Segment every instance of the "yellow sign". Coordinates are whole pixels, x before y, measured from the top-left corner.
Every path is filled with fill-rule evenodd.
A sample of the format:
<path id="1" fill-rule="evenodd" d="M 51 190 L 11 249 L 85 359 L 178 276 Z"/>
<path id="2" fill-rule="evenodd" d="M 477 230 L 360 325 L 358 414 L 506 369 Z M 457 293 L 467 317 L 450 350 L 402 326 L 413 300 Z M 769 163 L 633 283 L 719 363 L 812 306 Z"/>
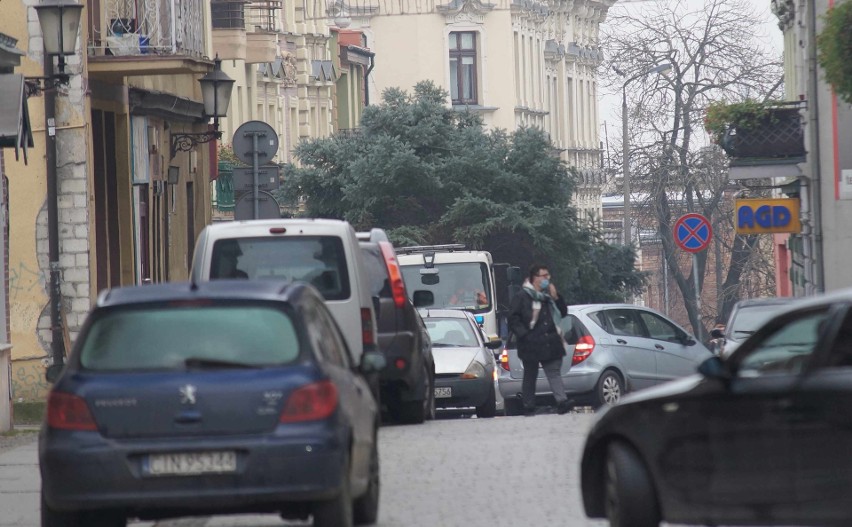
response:
<path id="1" fill-rule="evenodd" d="M 768 198 L 766 199 L 736 199 L 735 204 L 735 226 L 737 234 L 795 233 L 801 233 L 801 226 L 799 214 L 800 202 L 798 198 Z"/>

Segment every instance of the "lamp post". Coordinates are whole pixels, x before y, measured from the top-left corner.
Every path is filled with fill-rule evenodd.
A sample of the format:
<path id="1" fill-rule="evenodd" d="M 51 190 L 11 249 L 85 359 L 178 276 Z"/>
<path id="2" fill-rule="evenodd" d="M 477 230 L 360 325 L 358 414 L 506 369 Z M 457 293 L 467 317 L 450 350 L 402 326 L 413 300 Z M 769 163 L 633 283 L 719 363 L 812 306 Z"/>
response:
<path id="1" fill-rule="evenodd" d="M 632 76 L 623 83 L 622 92 L 622 139 L 623 173 L 624 215 L 623 219 L 624 241 L 624 245 L 632 245 L 631 197 L 629 158 L 629 146 L 628 129 L 627 106 L 626 89 L 629 83 L 641 77 L 654 73 L 663 74 L 672 69 L 672 65 L 668 63 L 656 66 Z M 622 76 L 626 76 L 623 72 L 617 68 L 613 67 L 616 73 Z"/>
<path id="2" fill-rule="evenodd" d="M 35 7 L 42 31 L 44 47 L 43 67 L 44 77 L 35 81 L 44 80 L 46 147 L 47 218 L 48 228 L 48 254 L 50 283 L 51 357 L 56 366 L 64 363 L 64 348 L 63 327 L 61 317 L 61 283 L 59 263 L 58 179 L 57 174 L 55 110 L 56 102 L 56 85 L 68 83 L 69 76 L 65 71 L 65 56 L 76 55 L 76 45 L 80 19 L 83 5 L 61 0 L 46 0 Z M 53 72 L 53 56 L 58 56 L 58 72 Z"/>
<path id="3" fill-rule="evenodd" d="M 170 158 L 174 158 L 178 151 L 189 152 L 197 145 L 220 139 L 223 135 L 219 130 L 219 118 L 226 116 L 235 79 L 231 78 L 221 70 L 221 60 L 217 55 L 214 61 L 214 69 L 199 80 L 201 87 L 204 108 L 203 117 L 207 120 L 213 117 L 213 130 L 197 133 L 182 133 L 170 134 Z"/>

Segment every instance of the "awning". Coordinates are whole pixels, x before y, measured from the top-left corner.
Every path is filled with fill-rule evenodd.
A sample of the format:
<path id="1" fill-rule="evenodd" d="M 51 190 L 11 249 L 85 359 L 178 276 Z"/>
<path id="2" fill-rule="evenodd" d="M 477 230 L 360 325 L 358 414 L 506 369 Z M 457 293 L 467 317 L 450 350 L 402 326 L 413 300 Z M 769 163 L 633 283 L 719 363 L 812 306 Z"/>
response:
<path id="1" fill-rule="evenodd" d="M 34 146 L 25 91 L 24 75 L 19 74 L 0 74 L 0 125 L 0 148 L 15 148 L 16 161 L 19 157 L 19 149 L 23 151 L 25 164 L 27 160 L 27 149 Z"/>

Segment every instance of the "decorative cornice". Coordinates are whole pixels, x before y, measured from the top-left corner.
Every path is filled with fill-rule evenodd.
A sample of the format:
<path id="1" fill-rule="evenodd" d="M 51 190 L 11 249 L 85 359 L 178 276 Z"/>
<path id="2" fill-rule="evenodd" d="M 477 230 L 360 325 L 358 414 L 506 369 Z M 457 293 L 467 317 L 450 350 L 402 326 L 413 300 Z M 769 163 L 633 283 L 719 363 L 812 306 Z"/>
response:
<path id="1" fill-rule="evenodd" d="M 478 24 L 483 24 L 485 15 L 495 8 L 495 4 L 485 3 L 479 0 L 452 0 L 449 4 L 437 6 L 436 10 L 440 13 L 444 15 L 448 24 L 461 23 L 467 22 Z"/>
<path id="2" fill-rule="evenodd" d="M 771 11 L 779 19 L 778 26 L 782 31 L 785 31 L 793 26 L 795 19 L 795 4 L 794 0 L 771 0 Z"/>
<path id="3" fill-rule="evenodd" d="M 352 6 L 345 0 L 337 0 L 329 4 L 326 10 L 327 15 L 331 18 L 345 17 L 354 18 L 369 18 L 379 13 L 379 6 L 367 5 L 358 5 Z"/>

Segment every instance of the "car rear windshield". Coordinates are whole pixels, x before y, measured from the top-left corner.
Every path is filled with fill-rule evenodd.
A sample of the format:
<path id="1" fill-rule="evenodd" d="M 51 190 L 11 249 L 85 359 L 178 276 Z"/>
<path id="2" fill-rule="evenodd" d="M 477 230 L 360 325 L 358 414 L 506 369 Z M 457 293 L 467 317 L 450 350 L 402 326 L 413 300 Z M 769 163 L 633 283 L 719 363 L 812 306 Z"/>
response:
<path id="1" fill-rule="evenodd" d="M 239 278 L 258 279 L 267 279 L 308 282 L 317 288 L 326 300 L 344 300 L 350 298 L 350 288 L 345 251 L 341 239 L 336 236 L 283 236 L 279 237 L 237 238 L 216 240 L 213 247 L 209 279 Z"/>
<path id="2" fill-rule="evenodd" d="M 759 304 L 738 307 L 733 318 L 730 330 L 730 334 L 735 338 L 741 338 L 749 335 L 757 331 L 760 327 L 777 313 L 789 307 L 787 304 L 780 303 L 776 304 Z"/>
<path id="3" fill-rule="evenodd" d="M 80 354 L 81 365 L 83 369 L 105 371 L 180 369 L 193 362 L 217 362 L 254 367 L 281 365 L 294 361 L 299 355 L 299 339 L 293 322 L 287 313 L 269 306 L 232 305 L 228 306 L 194 305 L 178 305 L 114 310 L 103 314 L 94 321 L 85 335 Z"/>

